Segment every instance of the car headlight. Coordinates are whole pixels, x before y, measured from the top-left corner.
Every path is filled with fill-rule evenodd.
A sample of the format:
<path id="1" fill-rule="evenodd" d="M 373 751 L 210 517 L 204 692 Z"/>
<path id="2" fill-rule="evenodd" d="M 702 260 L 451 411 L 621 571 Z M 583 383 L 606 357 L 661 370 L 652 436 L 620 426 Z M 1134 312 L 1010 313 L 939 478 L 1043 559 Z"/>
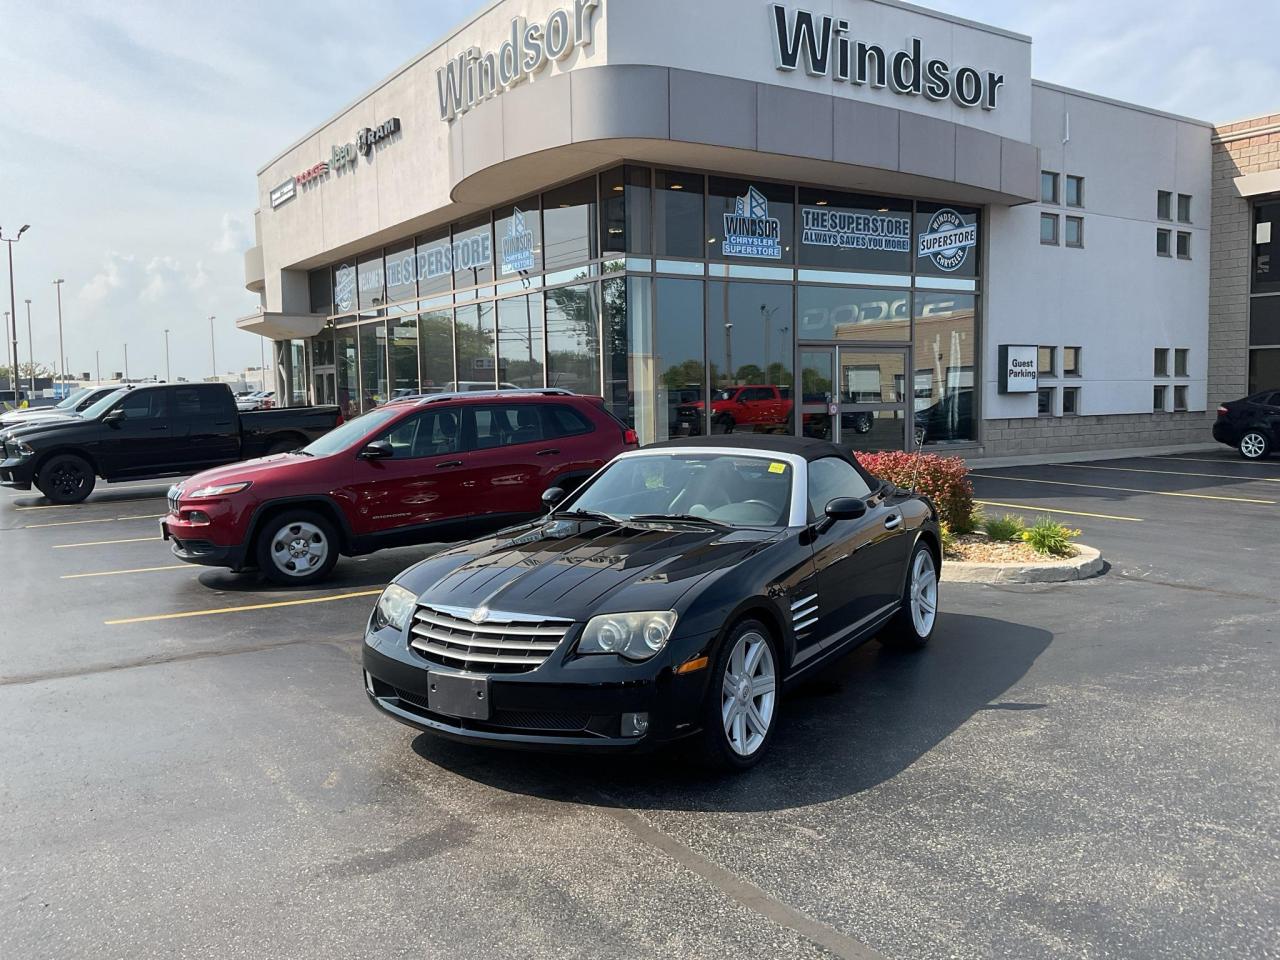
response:
<path id="1" fill-rule="evenodd" d="M 226 484 L 215 484 L 207 485 L 185 493 L 184 499 L 210 498 L 230 495 L 242 492 L 251 486 L 251 480 Z"/>
<path id="2" fill-rule="evenodd" d="M 377 601 L 370 624 L 374 630 L 380 630 L 389 627 L 401 632 L 407 628 L 417 604 L 417 595 L 404 587 L 393 583 L 386 588 Z"/>
<path id="3" fill-rule="evenodd" d="M 17 453 L 21 456 L 32 456 L 35 452 L 33 448 L 28 444 L 22 441 L 17 441 L 14 446 Z"/>
<path id="4" fill-rule="evenodd" d="M 674 629 L 678 615 L 673 611 L 652 611 L 601 615 L 593 618 L 588 622 L 577 647 L 579 654 L 617 654 L 636 661 L 647 660 L 662 650 Z"/>

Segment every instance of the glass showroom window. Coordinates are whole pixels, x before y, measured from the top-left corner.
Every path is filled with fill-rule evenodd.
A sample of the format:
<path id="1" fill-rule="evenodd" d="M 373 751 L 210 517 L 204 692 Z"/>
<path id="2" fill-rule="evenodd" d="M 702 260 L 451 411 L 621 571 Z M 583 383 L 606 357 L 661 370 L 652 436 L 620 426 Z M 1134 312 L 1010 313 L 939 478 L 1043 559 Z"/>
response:
<path id="1" fill-rule="evenodd" d="M 976 297 L 969 294 L 917 293 L 915 298 L 913 394 L 917 434 L 923 426 L 926 444 L 968 442 L 976 439 L 974 424 L 975 356 L 975 325 Z"/>
<path id="2" fill-rule="evenodd" d="M 427 390 L 442 387 L 455 381 L 454 368 L 453 311 L 449 306 L 434 308 L 418 315 L 420 373 L 422 389 Z"/>
<path id="3" fill-rule="evenodd" d="M 333 304 L 335 312 L 339 314 L 345 314 L 353 312 L 356 308 L 357 302 L 357 270 L 354 261 L 348 261 L 336 265 L 333 270 Z"/>
<path id="4" fill-rule="evenodd" d="M 538 292 L 527 295 L 507 298 L 499 301 L 497 306 L 498 324 L 498 382 L 531 388 L 545 386 L 542 297 Z"/>
<path id="5" fill-rule="evenodd" d="M 357 358 L 357 332 L 354 326 L 335 328 L 335 363 L 336 401 L 347 420 L 361 413 L 359 402 Z"/>
<path id="6" fill-rule="evenodd" d="M 309 272 L 309 291 L 310 309 L 312 313 L 327 315 L 333 313 L 333 288 L 329 268 L 322 268 Z"/>
<path id="7" fill-rule="evenodd" d="M 495 348 L 496 332 L 494 303 L 488 302 L 459 307 L 455 313 L 458 389 L 465 389 L 467 384 L 475 383 L 496 386 L 496 365 Z"/>
<path id="8" fill-rule="evenodd" d="M 388 348 L 390 367 L 390 398 L 419 392 L 419 346 L 418 319 L 415 314 L 391 316 L 388 321 Z"/>
<path id="9" fill-rule="evenodd" d="M 549 272 L 597 258 L 599 254 L 596 193 L 596 178 L 590 177 L 548 192 L 543 195 L 543 227 L 545 234 L 545 268 Z"/>
<path id="10" fill-rule="evenodd" d="M 452 287 L 452 260 L 450 232 L 447 226 L 419 236 L 416 242 L 416 270 L 418 282 L 419 296 L 428 297 L 450 291 Z"/>
<path id="11" fill-rule="evenodd" d="M 359 325 L 360 374 L 360 408 L 362 412 L 384 404 L 389 398 L 387 357 L 386 350 L 387 328 L 385 321 Z"/>
<path id="12" fill-rule="evenodd" d="M 498 281 L 515 280 L 539 272 L 542 268 L 542 258 L 543 248 L 538 197 L 535 195 L 494 211 L 494 230 L 497 264 L 497 277 Z"/>
<path id="13" fill-rule="evenodd" d="M 1255 293 L 1280 292 L 1280 201 L 1257 204 L 1255 208 L 1252 241 L 1252 280 L 1251 291 Z"/>
<path id="14" fill-rule="evenodd" d="M 792 241 L 794 233 L 794 190 L 792 186 L 756 181 L 738 180 L 712 176 L 708 178 L 708 193 L 706 207 L 706 257 L 714 259 L 734 260 L 768 264 L 793 262 Z"/>
<path id="15" fill-rule="evenodd" d="M 400 304 L 389 312 L 414 312 L 417 306 L 412 302 L 417 296 L 416 269 L 416 252 L 414 243 L 410 241 L 388 248 L 385 256 L 386 300 L 388 304 Z"/>
<path id="16" fill-rule="evenodd" d="M 651 207 L 650 183 L 651 177 L 648 167 L 626 166 L 601 173 L 602 231 L 602 249 L 607 253 L 623 252 L 645 254 L 650 253 Z"/>
<path id="17" fill-rule="evenodd" d="M 574 392 L 595 395 L 600 389 L 599 313 L 597 307 L 598 287 L 592 283 L 551 289 L 545 292 L 547 372 L 547 386 L 568 389 Z"/>
<path id="18" fill-rule="evenodd" d="M 800 188 L 797 215 L 798 241 L 798 261 L 801 265 L 853 271 L 882 272 L 905 275 L 910 273 L 912 252 L 912 205 L 909 201 L 807 188 Z"/>
<path id="19" fill-rule="evenodd" d="M 306 391 L 307 383 L 305 364 L 307 345 L 305 340 L 288 340 L 273 343 L 276 368 L 275 373 L 275 390 L 279 406 L 295 406 L 306 405 L 307 401 Z"/>
<path id="20" fill-rule="evenodd" d="M 602 285 L 602 317 L 604 396 L 607 405 L 613 415 L 630 427 L 636 428 L 631 385 L 633 361 L 637 366 L 644 364 L 644 357 L 631 357 L 631 309 L 641 313 L 637 324 L 649 324 L 648 311 L 651 282 L 648 277 L 630 277 L 605 280 Z M 637 338 L 637 342 L 643 345 L 643 341 Z"/>
<path id="21" fill-rule="evenodd" d="M 681 425 L 697 419 L 704 396 L 705 367 L 703 341 L 704 284 L 701 280 L 666 278 L 653 279 L 653 309 L 648 311 L 647 298 L 632 295 L 636 288 L 628 286 L 628 322 L 632 370 L 631 385 L 635 423 L 642 444 L 663 440 L 688 432 Z"/>
<path id="22" fill-rule="evenodd" d="M 703 207 L 704 177 L 699 174 L 659 171 L 656 177 L 655 206 L 655 226 L 656 254 L 661 257 L 702 258 L 704 246 Z"/>
<path id="23" fill-rule="evenodd" d="M 312 401 L 317 404 L 326 405 L 337 403 L 334 333 L 332 329 L 327 329 L 311 339 L 310 345 L 312 388 Z"/>
<path id="24" fill-rule="evenodd" d="M 708 365 L 712 391 L 711 432 L 791 432 L 791 395 L 793 383 L 792 285 L 720 281 L 707 284 Z M 700 416 L 689 432 L 706 430 Z M 749 392 L 736 389 L 748 385 L 762 388 Z"/>
<path id="25" fill-rule="evenodd" d="M 797 289 L 798 319 L 798 340 L 877 341 L 908 341 L 910 337 L 910 293 L 905 290 L 879 289 L 848 287 L 831 287 L 802 284 Z"/>
<path id="26" fill-rule="evenodd" d="M 493 235 L 488 213 L 455 225 L 453 233 L 451 250 L 454 287 L 459 288 L 488 283 L 494 279 L 493 266 Z"/>
<path id="27" fill-rule="evenodd" d="M 360 258 L 358 266 L 359 305 L 362 317 L 377 316 L 383 313 L 381 309 L 385 303 L 385 272 L 381 250 L 376 253 Z"/>

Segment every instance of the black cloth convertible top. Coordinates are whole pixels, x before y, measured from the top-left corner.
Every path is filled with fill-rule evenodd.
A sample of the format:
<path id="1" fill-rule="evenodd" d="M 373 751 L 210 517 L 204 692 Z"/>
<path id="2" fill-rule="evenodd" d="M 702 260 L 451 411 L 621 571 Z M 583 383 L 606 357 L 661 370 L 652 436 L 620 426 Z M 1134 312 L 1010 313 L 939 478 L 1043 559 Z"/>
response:
<path id="1" fill-rule="evenodd" d="M 715 447 L 778 453 L 800 456 L 811 462 L 826 457 L 837 457 L 853 465 L 874 487 L 876 483 L 851 453 L 826 440 L 782 434 L 736 434 L 706 435 L 668 440 L 648 445 L 644 449 L 693 449 Z"/>

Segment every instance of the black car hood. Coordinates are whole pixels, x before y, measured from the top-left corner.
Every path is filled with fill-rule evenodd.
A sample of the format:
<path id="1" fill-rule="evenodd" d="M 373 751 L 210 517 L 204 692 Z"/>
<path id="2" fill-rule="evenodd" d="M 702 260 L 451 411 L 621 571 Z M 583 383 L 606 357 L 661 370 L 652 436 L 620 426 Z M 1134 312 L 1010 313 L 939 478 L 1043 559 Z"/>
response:
<path id="1" fill-rule="evenodd" d="M 543 521 L 457 547 L 429 559 L 405 572 L 397 582 L 418 594 L 422 603 L 470 608 L 486 605 L 492 610 L 582 620 L 603 612 L 674 609 L 681 597 L 702 580 L 733 567 L 780 536 L 779 530 L 721 530 L 693 526 L 623 526 L 583 521 Z"/>
<path id="2" fill-rule="evenodd" d="M 87 422 L 84 418 L 76 414 L 59 414 L 36 417 L 15 423 L 0 425 L 0 436 L 10 436 L 19 439 L 40 434 L 57 432 L 67 428 L 82 426 Z"/>

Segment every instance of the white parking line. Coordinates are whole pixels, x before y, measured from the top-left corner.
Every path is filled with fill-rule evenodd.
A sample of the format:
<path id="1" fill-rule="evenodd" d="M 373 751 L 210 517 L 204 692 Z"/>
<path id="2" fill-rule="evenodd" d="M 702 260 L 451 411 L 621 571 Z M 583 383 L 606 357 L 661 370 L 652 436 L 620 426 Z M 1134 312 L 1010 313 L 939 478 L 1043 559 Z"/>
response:
<path id="1" fill-rule="evenodd" d="M 111 540 L 95 541 L 50 545 L 54 549 L 60 549 L 90 547 L 94 546 L 146 542 L 162 542 L 158 535 L 148 536 L 148 537 L 115 539 Z"/>
<path id="2" fill-rule="evenodd" d="M 128 520 L 151 519 L 159 519 L 164 515 L 138 515 L 134 516 L 125 516 L 110 518 L 99 518 L 50 522 L 24 525 L 22 529 L 33 529 L 95 523 L 105 523 Z"/>
<path id="3" fill-rule="evenodd" d="M 159 500 L 165 500 L 164 496 L 158 495 L 153 497 L 127 498 L 115 500 L 87 500 L 79 504 L 54 504 L 23 506 L 17 506 L 12 509 L 16 511 L 25 511 L 59 509 L 79 509 L 83 506 L 113 506 L 118 504 Z"/>
<path id="4" fill-rule="evenodd" d="M 1228 464 L 1239 466 L 1271 466 L 1280 467 L 1280 461 L 1252 461 L 1243 459 L 1209 458 L 1178 456 L 1160 456 L 1156 457 L 1141 458 L 1156 460 L 1171 460 Z"/>
<path id="5" fill-rule="evenodd" d="M 142 573 L 181 569 L 192 570 L 192 565 L 182 564 L 141 568 L 137 568 L 63 575 L 59 578 L 64 580 Z"/>
<path id="6" fill-rule="evenodd" d="M 1050 465 L 1054 467 L 1063 467 L 1075 469 L 1100 470 L 1106 470 L 1124 472 L 1133 472 L 1180 476 L 1236 480 L 1247 482 L 1273 482 L 1280 483 L 1280 478 L 1257 477 L 1181 471 L 1168 471 L 1145 468 L 1139 468 L 1108 466 L 1104 466 L 1093 464 L 1081 464 L 1061 463 Z"/>

